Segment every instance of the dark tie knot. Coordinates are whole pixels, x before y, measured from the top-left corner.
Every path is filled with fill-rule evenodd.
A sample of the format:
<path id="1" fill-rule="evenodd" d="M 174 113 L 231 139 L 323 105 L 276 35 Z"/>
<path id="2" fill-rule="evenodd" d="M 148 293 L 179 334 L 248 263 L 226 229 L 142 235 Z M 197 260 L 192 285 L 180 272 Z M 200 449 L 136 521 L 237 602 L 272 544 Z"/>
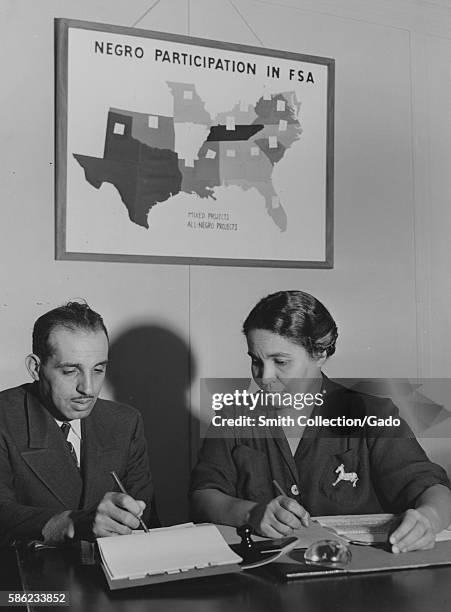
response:
<path id="1" fill-rule="evenodd" d="M 66 422 L 63 422 L 60 428 L 66 440 L 67 440 L 69 432 L 71 428 L 71 427 L 70 423 Z"/>

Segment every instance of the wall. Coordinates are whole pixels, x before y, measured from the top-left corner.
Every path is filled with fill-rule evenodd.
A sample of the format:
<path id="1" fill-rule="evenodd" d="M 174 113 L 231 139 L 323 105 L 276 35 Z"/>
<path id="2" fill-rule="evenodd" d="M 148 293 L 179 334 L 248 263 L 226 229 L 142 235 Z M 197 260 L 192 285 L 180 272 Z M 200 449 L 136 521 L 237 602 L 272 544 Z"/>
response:
<path id="1" fill-rule="evenodd" d="M 112 335 L 112 367 L 104 395 L 131 402 L 143 411 L 162 516 L 167 523 L 185 519 L 190 449 L 190 407 L 196 411 L 198 378 L 210 376 L 246 376 L 249 370 L 239 326 L 252 305 L 262 296 L 277 289 L 300 288 L 315 294 L 330 308 L 340 327 L 339 349 L 325 370 L 332 376 L 449 376 L 451 335 L 447 305 L 451 296 L 448 266 L 451 215 L 449 206 L 451 147 L 451 2 L 316 0 L 177 0 L 145 1 L 5 0 L 0 5 L 0 71 L 2 75 L 0 141 L 0 178 L 2 201 L 0 235 L 0 389 L 24 382 L 23 357 L 29 349 L 31 324 L 38 315 L 71 297 L 83 297 L 104 316 Z M 138 27 L 259 46 L 259 38 L 267 47 L 336 58 L 335 170 L 335 264 L 333 270 L 293 270 L 54 261 L 53 120 L 53 17 L 65 17 L 131 26 L 153 5 Z M 445 438 L 424 440 L 425 446 L 451 470 L 451 455 Z"/>

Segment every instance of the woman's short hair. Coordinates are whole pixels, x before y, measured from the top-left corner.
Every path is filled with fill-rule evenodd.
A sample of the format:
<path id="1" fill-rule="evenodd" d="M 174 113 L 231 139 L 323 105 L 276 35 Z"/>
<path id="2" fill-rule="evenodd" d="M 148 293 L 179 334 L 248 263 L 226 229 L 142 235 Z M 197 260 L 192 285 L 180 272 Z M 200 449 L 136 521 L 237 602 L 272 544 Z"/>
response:
<path id="1" fill-rule="evenodd" d="M 260 300 L 247 317 L 243 325 L 243 332 L 247 336 L 250 331 L 256 329 L 266 330 L 279 335 L 305 348 L 309 355 L 315 358 L 326 352 L 327 357 L 334 354 L 336 340 L 338 336 L 338 331 L 334 320 L 329 312 L 322 303 L 313 296 L 305 292 L 294 290 L 289 290 L 271 294 Z"/>

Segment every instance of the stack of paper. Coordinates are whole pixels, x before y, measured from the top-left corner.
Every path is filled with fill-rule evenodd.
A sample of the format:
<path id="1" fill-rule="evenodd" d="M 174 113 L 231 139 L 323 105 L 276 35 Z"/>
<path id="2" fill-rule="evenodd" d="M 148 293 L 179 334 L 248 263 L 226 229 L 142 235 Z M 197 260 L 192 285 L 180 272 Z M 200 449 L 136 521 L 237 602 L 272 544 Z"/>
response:
<path id="1" fill-rule="evenodd" d="M 215 526 L 209 524 L 204 525 L 152 530 L 148 533 L 100 538 L 97 541 L 105 574 L 111 588 L 121 588 L 143 584 L 221 573 L 236 569 L 241 558 L 231 550 Z"/>
<path id="2" fill-rule="evenodd" d="M 387 513 L 379 514 L 349 515 L 324 516 L 314 517 L 317 522 L 328 529 L 332 529 L 338 534 L 349 540 L 356 540 L 369 543 L 376 542 L 386 542 L 390 534 L 400 522 L 401 516 Z M 436 539 L 437 542 L 451 540 L 451 526 L 437 534 Z"/>
<path id="3" fill-rule="evenodd" d="M 340 535 L 345 537 L 349 540 L 354 540 L 371 543 L 374 542 L 386 542 L 389 535 L 395 526 L 395 522 L 399 520 L 394 514 L 379 514 L 351 515 L 320 516 L 315 518 L 322 526 L 333 530 Z"/>

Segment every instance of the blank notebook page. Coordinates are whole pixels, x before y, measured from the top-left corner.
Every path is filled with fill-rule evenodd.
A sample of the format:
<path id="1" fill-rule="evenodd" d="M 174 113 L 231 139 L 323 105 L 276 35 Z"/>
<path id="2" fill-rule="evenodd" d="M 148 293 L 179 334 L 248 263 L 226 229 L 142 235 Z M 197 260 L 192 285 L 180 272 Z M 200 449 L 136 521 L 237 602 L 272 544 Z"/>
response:
<path id="1" fill-rule="evenodd" d="M 158 530 L 154 532 L 101 538 L 97 540 L 103 563 L 113 579 L 142 577 L 149 574 L 156 574 L 220 565 L 235 564 L 241 562 L 241 558 L 230 549 L 218 530 L 214 525 L 201 525 L 190 527 Z"/>

